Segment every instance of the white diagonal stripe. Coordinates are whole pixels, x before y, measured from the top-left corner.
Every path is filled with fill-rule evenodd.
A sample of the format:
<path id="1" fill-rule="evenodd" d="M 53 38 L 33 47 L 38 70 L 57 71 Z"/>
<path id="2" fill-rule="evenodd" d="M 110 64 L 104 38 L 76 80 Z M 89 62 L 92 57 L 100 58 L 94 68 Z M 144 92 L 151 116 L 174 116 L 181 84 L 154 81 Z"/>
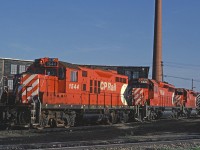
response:
<path id="1" fill-rule="evenodd" d="M 35 78 L 36 75 L 37 77 L 37 74 L 33 74 L 35 75 L 32 75 L 24 81 L 23 80 L 23 85 L 26 86 L 31 80 Z"/>
<path id="2" fill-rule="evenodd" d="M 32 95 L 27 98 L 29 100 L 31 96 L 39 95 L 38 94 L 38 89 L 40 88 L 38 88 L 31 94 Z"/>
<path id="3" fill-rule="evenodd" d="M 136 99 L 141 95 L 139 94 L 137 94 L 133 97 Z"/>
<path id="4" fill-rule="evenodd" d="M 37 80 L 31 85 L 30 85 L 32 89 L 39 84 L 39 79 L 35 79 Z M 21 94 L 24 95 L 26 94 L 26 90 L 27 92 L 31 91 L 27 89 Z M 28 83 L 27 82 L 27 84 L 28 84 Z"/>
<path id="5" fill-rule="evenodd" d="M 141 90 L 140 93 L 141 95 L 143 92 L 143 90 Z"/>
<path id="6" fill-rule="evenodd" d="M 134 94 L 136 94 L 140 89 L 141 88 L 136 88 L 138 89 L 134 90 Z"/>
<path id="7" fill-rule="evenodd" d="M 138 104 L 141 100 L 142 99 L 138 99 L 135 104 Z"/>

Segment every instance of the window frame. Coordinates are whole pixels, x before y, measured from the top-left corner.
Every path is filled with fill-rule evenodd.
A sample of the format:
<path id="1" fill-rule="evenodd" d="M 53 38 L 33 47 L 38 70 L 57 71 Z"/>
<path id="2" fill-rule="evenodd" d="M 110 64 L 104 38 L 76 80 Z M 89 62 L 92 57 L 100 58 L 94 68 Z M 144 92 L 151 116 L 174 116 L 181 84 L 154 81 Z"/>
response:
<path id="1" fill-rule="evenodd" d="M 70 81 L 73 82 L 78 82 L 78 71 L 76 70 L 71 70 L 70 75 Z"/>
<path id="2" fill-rule="evenodd" d="M 13 80 L 8 79 L 7 81 L 7 85 L 9 90 L 13 90 Z"/>
<path id="3" fill-rule="evenodd" d="M 19 65 L 19 73 L 22 73 L 26 71 L 26 66 L 24 65 Z"/>
<path id="4" fill-rule="evenodd" d="M 11 64 L 10 74 L 13 74 L 11 75 L 16 74 L 17 74 L 17 66 L 19 66 L 15 64 Z"/>

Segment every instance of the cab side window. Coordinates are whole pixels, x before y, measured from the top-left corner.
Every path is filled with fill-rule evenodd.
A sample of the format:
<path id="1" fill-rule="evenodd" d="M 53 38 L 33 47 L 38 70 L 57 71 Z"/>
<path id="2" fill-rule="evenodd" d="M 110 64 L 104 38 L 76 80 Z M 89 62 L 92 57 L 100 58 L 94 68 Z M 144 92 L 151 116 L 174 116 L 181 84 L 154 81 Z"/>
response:
<path id="1" fill-rule="evenodd" d="M 61 67 L 63 68 L 59 68 L 58 74 L 59 80 L 61 80 L 65 79 L 66 73 L 66 72 L 65 68 Z"/>
<path id="2" fill-rule="evenodd" d="M 78 71 L 71 71 L 70 76 L 70 81 L 73 82 L 78 82 Z"/>

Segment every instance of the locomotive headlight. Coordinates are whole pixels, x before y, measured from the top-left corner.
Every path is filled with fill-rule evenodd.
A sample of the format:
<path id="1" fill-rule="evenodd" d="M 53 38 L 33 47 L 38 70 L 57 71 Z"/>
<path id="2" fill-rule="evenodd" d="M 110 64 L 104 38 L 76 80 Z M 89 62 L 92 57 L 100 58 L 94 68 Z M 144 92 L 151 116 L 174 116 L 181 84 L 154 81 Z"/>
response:
<path id="1" fill-rule="evenodd" d="M 40 65 L 44 64 L 43 63 L 42 59 L 41 61 L 40 59 Z"/>

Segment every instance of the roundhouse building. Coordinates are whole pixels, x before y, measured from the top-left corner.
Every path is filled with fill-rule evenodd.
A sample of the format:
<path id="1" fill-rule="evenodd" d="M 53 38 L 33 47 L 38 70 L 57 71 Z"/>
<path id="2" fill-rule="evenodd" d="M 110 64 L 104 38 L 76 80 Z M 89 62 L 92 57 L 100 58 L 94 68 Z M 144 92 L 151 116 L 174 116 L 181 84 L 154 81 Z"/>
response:
<path id="1" fill-rule="evenodd" d="M 0 97 L 5 89 L 8 92 L 13 90 L 13 78 L 15 74 L 19 74 L 20 73 L 25 72 L 28 66 L 34 62 L 31 60 L 25 60 L 9 58 L 0 58 Z"/>

